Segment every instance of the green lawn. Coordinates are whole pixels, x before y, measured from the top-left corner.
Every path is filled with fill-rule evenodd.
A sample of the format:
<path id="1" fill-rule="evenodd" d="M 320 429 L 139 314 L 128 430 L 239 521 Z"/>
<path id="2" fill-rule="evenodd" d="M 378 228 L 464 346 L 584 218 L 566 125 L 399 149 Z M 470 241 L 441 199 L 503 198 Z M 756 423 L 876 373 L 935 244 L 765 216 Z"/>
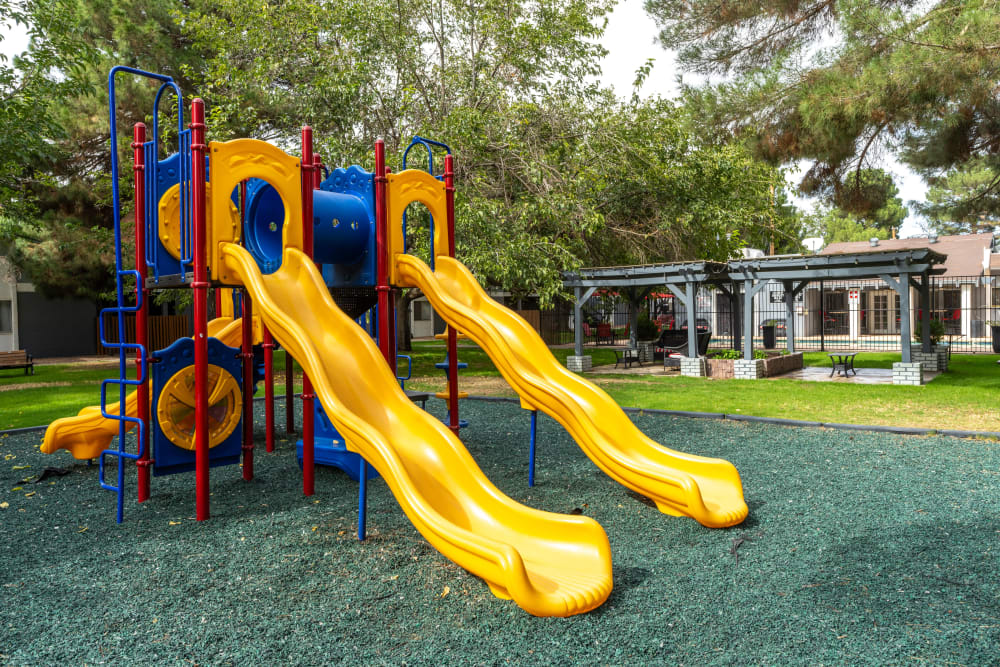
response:
<path id="1" fill-rule="evenodd" d="M 812 382 L 776 379 L 751 382 L 743 380 L 713 380 L 683 377 L 617 378 L 601 381 L 602 386 L 621 404 L 635 407 L 728 413 L 830 422 L 906 426 L 945 429 L 1000 431 L 1000 412 L 997 408 L 997 398 L 1000 394 L 1000 369 L 997 365 L 997 355 L 953 355 L 950 370 L 922 387 Z M 865 353 L 864 366 L 889 368 L 900 356 L 889 353 Z M 830 366 L 826 353 L 805 353 L 805 363 L 809 366 Z"/>
<path id="2" fill-rule="evenodd" d="M 907 387 L 773 380 L 755 382 L 677 377 L 625 376 L 589 376 L 621 405 L 633 407 L 731 413 L 831 422 L 918 426 L 926 428 L 1000 431 L 1000 412 L 996 408 L 1000 379 L 997 355 L 953 355 L 950 371 L 922 387 Z M 51 365 L 36 367 L 34 377 L 8 371 L 0 375 L 0 429 L 45 425 L 57 418 L 76 414 L 82 407 L 99 403 L 100 381 L 116 374 L 114 367 L 97 368 L 85 366 Z M 414 343 L 412 388 L 443 389 L 444 372 L 433 366 L 444 359 L 444 342 Z M 475 378 L 499 378 L 499 374 L 484 352 L 468 341 L 463 341 L 457 357 L 470 366 L 459 373 L 469 380 L 474 393 L 511 392 L 502 382 L 493 382 L 477 392 Z M 864 366 L 889 368 L 900 357 L 894 353 L 873 353 L 864 354 Z M 275 394 L 284 395 L 284 352 L 275 353 L 276 381 Z M 596 366 L 613 363 L 613 352 L 607 349 L 588 349 Z M 807 352 L 804 359 L 809 366 L 829 366 L 830 360 L 823 352 Z M 552 352 L 562 364 L 573 349 L 556 347 Z M 298 373 L 294 390 L 302 389 Z M 263 386 L 258 387 L 257 396 L 263 396 Z"/>

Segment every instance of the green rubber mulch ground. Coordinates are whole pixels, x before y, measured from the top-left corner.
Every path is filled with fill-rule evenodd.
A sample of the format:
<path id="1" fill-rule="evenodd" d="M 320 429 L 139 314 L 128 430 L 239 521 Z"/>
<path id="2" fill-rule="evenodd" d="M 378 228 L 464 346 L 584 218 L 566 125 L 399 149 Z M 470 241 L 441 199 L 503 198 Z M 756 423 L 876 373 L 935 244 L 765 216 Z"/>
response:
<path id="1" fill-rule="evenodd" d="M 614 555 L 615 590 L 596 612 L 567 619 L 538 619 L 491 595 L 485 585 L 435 552 L 413 529 L 380 481 L 370 484 L 370 540 L 355 539 L 356 485 L 338 471 L 319 470 L 316 497 L 304 499 L 290 441 L 274 456 L 258 451 L 257 480 L 244 484 L 236 467 L 213 470 L 213 519 L 198 525 L 193 519 L 193 477 L 185 474 L 154 480 L 154 499 L 140 507 L 129 497 L 124 525 L 113 523 L 114 495 L 97 488 L 97 468 L 37 452 L 40 433 L 0 438 L 0 554 L 0 663 L 17 665 L 122 663 L 131 664 L 504 663 L 545 664 L 950 663 L 995 663 L 1000 639 L 1000 456 L 997 442 L 805 429 L 657 416 L 636 416 L 639 426 L 656 439 L 690 452 L 729 458 L 740 468 L 752 513 L 744 525 L 728 530 L 707 530 L 691 520 L 666 517 L 599 472 L 551 419 L 541 418 L 537 486 L 526 488 L 528 415 L 512 403 L 466 402 L 466 443 L 489 477 L 506 493 L 531 506 L 564 513 L 580 509 L 606 527 Z M 19 481 L 49 466 L 67 466 L 71 474 L 33 484 Z"/>

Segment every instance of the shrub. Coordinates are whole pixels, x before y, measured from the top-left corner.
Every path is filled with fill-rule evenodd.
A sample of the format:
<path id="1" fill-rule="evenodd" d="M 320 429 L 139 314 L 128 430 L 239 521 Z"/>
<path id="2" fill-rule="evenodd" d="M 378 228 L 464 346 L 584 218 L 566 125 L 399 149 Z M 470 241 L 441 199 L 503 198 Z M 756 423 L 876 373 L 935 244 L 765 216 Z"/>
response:
<path id="1" fill-rule="evenodd" d="M 641 313 L 639 316 L 637 326 L 637 340 L 652 340 L 656 338 L 658 332 L 656 323 L 652 321 L 646 313 Z"/>
<path id="2" fill-rule="evenodd" d="M 930 341 L 932 345 L 937 345 L 945 335 L 945 327 L 942 321 L 938 319 L 930 319 Z M 922 342 L 922 321 L 918 318 L 914 326 L 913 336 L 915 342 Z"/>

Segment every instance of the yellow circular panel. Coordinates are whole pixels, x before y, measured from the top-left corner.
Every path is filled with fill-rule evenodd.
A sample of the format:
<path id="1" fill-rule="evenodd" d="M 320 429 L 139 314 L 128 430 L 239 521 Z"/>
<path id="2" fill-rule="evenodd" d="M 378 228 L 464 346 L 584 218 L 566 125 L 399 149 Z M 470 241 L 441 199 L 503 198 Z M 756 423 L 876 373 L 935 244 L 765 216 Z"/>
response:
<path id="1" fill-rule="evenodd" d="M 159 238 L 167 252 L 175 259 L 180 259 L 180 185 L 174 185 L 165 192 L 158 205 Z M 229 207 L 230 221 L 233 228 L 232 232 L 235 239 L 239 240 L 239 209 L 229 200 Z M 211 201 L 211 183 L 206 181 L 206 202 Z M 211 208 L 206 205 L 206 215 L 210 215 Z"/>
<path id="2" fill-rule="evenodd" d="M 187 450 L 195 450 L 195 375 L 193 366 L 188 366 L 175 373 L 164 386 L 156 406 L 158 420 L 162 431 L 173 444 Z M 242 409 L 242 397 L 238 382 L 232 374 L 218 366 L 209 363 L 207 371 L 209 447 L 214 447 L 223 442 L 234 430 L 240 421 Z"/>

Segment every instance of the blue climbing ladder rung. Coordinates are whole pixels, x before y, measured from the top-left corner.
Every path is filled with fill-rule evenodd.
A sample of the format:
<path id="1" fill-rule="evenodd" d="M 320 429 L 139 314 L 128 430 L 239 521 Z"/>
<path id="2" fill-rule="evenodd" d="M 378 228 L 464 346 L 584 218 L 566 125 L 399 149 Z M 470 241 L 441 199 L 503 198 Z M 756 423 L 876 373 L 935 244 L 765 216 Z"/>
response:
<path id="1" fill-rule="evenodd" d="M 182 282 L 186 276 L 185 264 L 193 264 L 193 251 L 192 190 L 192 137 L 191 130 L 185 130 L 180 133 L 179 139 L 180 211 L 180 258 L 181 278 Z"/>

